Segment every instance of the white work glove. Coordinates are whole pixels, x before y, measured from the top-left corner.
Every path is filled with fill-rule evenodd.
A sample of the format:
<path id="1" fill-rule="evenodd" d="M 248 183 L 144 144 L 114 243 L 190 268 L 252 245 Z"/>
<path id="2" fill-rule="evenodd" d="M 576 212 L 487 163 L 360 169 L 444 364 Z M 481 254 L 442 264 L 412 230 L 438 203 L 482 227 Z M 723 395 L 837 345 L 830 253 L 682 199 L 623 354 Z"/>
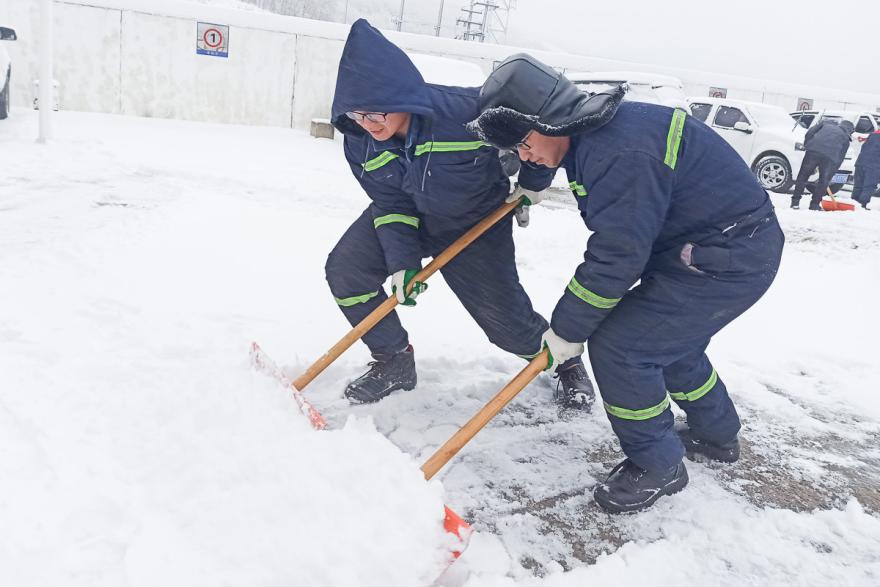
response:
<path id="1" fill-rule="evenodd" d="M 397 299 L 398 303 L 408 306 L 416 306 L 415 298 L 427 289 L 428 284 L 420 281 L 414 282 L 410 294 L 406 296 L 406 290 L 413 278 L 421 269 L 407 269 L 400 270 L 392 274 L 392 292 Z"/>
<path id="2" fill-rule="evenodd" d="M 560 337 L 550 327 L 542 336 L 542 348 L 548 348 L 550 355 L 545 371 L 553 367 L 557 367 L 569 359 L 582 355 L 585 347 L 583 343 L 572 343 L 565 340 Z"/>
<path id="3" fill-rule="evenodd" d="M 522 204 L 516 208 L 514 212 L 516 221 L 519 227 L 526 228 L 529 224 L 530 217 L 529 210 L 529 206 L 538 203 L 545 198 L 544 192 L 538 192 L 526 189 L 516 183 L 513 190 L 504 202 L 508 203 L 515 202 L 520 200 L 520 198 L 524 198 Z"/>
<path id="4" fill-rule="evenodd" d="M 514 183 L 514 189 L 506 199 L 505 202 L 509 203 L 517 201 L 524 195 L 523 206 L 528 206 L 537 204 L 546 198 L 546 190 L 538 192 L 521 187 L 518 183 Z"/>

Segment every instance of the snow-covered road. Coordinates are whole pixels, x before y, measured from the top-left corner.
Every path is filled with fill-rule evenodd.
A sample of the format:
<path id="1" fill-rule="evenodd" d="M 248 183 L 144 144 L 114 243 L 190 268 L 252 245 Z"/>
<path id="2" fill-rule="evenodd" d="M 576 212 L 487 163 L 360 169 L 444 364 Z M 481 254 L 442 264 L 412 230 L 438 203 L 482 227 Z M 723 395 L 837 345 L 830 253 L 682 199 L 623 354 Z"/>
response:
<path id="1" fill-rule="evenodd" d="M 282 389 L 249 369 L 246 350 L 253 339 L 296 375 L 347 330 L 322 277 L 326 253 L 368 201 L 348 172 L 337 143 L 282 129 L 240 127 L 59 112 L 55 142 L 37 146 L 35 113 L 21 109 L 0 125 L 0 571 L 0 585 L 413 585 L 428 582 L 443 565 L 444 536 L 439 525 L 444 501 L 473 522 L 479 534 L 445 578 L 446 585 L 577 585 L 612 580 L 618 585 L 726 584 L 873 585 L 880 583 L 880 316 L 880 212 L 824 214 L 788 210 L 779 196 L 780 216 L 788 241 L 780 277 L 760 303 L 716 338 L 709 351 L 744 417 L 744 459 L 730 467 L 688 463 L 692 485 L 640 516 L 609 517 L 592 503 L 591 488 L 621 456 L 604 414 L 557 414 L 548 377 L 532 384 L 438 476 L 442 482 L 423 483 L 417 466 L 522 367 L 522 362 L 492 347 L 437 276 L 417 307 L 400 312 L 416 348 L 420 387 L 371 406 L 351 408 L 339 394 L 369 359 L 362 344 L 351 349 L 306 391 L 338 432 L 314 434 Z M 587 233 L 573 209 L 556 205 L 533 209 L 531 227 L 516 231 L 521 277 L 537 308 L 548 315 L 582 255 Z"/>

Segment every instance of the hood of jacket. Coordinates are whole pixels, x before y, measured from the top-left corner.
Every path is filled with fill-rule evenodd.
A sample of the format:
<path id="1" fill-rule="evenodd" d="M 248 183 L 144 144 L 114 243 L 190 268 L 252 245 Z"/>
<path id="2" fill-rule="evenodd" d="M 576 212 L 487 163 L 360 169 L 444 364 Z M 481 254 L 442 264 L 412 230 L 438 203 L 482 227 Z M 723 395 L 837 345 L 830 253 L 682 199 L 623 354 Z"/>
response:
<path id="1" fill-rule="evenodd" d="M 331 114 L 331 122 L 340 132 L 361 134 L 365 132 L 356 122 L 346 117 L 345 113 L 351 111 L 378 112 L 405 112 L 429 116 L 433 114 L 431 98 L 423 77 L 410 59 L 402 50 L 387 39 L 364 19 L 360 19 L 352 24 L 340 60 Z"/>

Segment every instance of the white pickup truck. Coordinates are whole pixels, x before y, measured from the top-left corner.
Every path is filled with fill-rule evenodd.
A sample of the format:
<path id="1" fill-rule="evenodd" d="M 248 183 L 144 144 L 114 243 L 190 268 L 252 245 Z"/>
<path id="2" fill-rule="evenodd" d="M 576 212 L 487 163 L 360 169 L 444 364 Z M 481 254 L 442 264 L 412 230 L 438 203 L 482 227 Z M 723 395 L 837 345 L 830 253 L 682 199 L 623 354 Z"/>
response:
<path id="1" fill-rule="evenodd" d="M 784 109 L 778 106 L 749 101 L 721 98 L 689 97 L 688 101 L 691 115 L 710 126 L 736 150 L 752 170 L 760 184 L 767 190 L 782 193 L 790 192 L 805 153 L 804 144 L 806 130 L 790 117 Z M 847 183 L 851 181 L 854 169 L 854 152 L 851 148 L 839 169 L 835 174 L 829 187 L 834 194 Z M 818 171 L 809 180 L 818 179 Z"/>

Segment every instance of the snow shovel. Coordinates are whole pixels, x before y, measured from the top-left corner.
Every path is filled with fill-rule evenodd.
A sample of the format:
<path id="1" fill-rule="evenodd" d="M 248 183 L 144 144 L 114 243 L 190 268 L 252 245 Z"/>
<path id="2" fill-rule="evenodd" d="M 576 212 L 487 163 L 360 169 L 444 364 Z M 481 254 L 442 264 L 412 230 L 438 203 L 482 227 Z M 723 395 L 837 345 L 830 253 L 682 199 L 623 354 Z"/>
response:
<path id="1" fill-rule="evenodd" d="M 545 349 L 540 353 L 482 408 L 435 452 L 421 467 L 426 480 L 430 479 L 450 460 L 496 415 L 547 366 L 549 352 Z M 469 524 L 445 506 L 444 528 L 447 532 L 455 534 L 466 547 L 471 531 Z M 461 552 L 453 551 L 453 557 L 457 559 Z"/>
<path id="2" fill-rule="evenodd" d="M 827 211 L 852 211 L 856 208 L 853 204 L 838 202 L 831 191 L 830 187 L 826 188 L 828 196 L 831 197 L 831 202 L 823 199 L 821 202 L 821 207 Z"/>
<path id="3" fill-rule="evenodd" d="M 331 364 L 354 343 L 392 311 L 398 303 L 396 297 L 392 295 L 354 327 L 303 373 L 292 382 L 292 387 L 297 391 L 301 391 L 316 377 Z M 426 266 L 414 276 L 408 288 L 408 294 L 416 280 L 424 282 L 432 275 L 447 264 L 459 253 L 490 228 L 520 205 L 521 200 L 513 202 L 505 203 L 466 232 L 436 257 Z"/>

